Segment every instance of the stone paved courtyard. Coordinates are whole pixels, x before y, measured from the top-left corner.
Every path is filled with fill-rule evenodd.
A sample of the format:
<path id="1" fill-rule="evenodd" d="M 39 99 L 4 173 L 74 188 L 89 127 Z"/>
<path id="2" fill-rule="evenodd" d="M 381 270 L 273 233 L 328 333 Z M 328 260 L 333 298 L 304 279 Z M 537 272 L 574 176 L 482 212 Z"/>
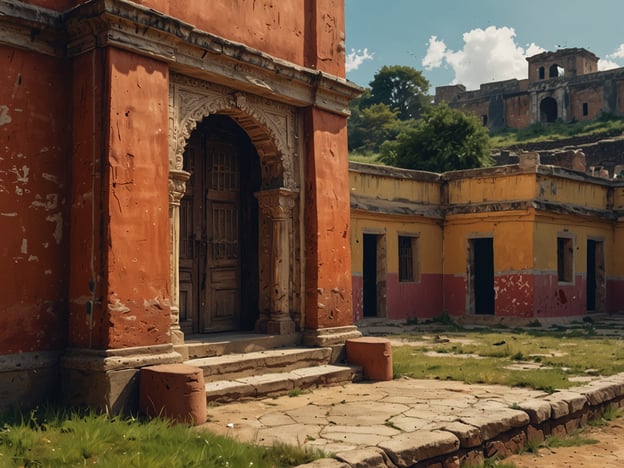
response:
<path id="1" fill-rule="evenodd" d="M 514 388 L 498 385 L 478 385 L 449 381 L 402 378 L 385 382 L 365 382 L 322 388 L 287 396 L 209 407 L 206 429 L 245 441 L 268 446 L 276 442 L 321 449 L 327 453 L 337 455 L 337 460 L 317 462 L 320 466 L 352 467 L 369 466 L 411 466 L 418 461 L 418 466 L 458 466 L 463 461 L 478 461 L 494 455 L 508 456 L 523 447 L 529 439 L 539 440 L 549 433 L 564 434 L 578 428 L 602 405 L 612 402 L 620 406 L 624 393 L 624 374 L 592 381 L 565 391 L 552 394 L 525 388 Z M 370 333 L 374 328 L 369 327 L 364 330 Z M 435 461 L 430 465 L 426 463 L 428 459 Z M 608 335 L 615 333 L 611 326 Z"/>

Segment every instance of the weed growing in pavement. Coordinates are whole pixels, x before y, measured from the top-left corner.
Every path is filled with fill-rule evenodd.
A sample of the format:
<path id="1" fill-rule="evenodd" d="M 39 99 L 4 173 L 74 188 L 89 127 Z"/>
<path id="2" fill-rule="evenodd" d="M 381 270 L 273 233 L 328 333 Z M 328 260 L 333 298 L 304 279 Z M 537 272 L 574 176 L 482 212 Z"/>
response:
<path id="1" fill-rule="evenodd" d="M 310 390 L 304 390 L 300 388 L 296 387 L 289 391 L 287 395 L 290 397 L 296 397 L 301 395 L 310 393 Z"/>
<path id="2" fill-rule="evenodd" d="M 497 457 L 487 458 L 482 464 L 466 464 L 462 465 L 462 468 L 516 468 L 515 464 L 503 461 L 502 461 Z"/>
<path id="3" fill-rule="evenodd" d="M 566 436 L 556 436 L 552 435 L 546 438 L 543 444 L 544 447 L 551 448 L 573 447 L 578 446 L 595 444 L 598 443 L 598 440 L 584 436 L 582 429 Z"/>
<path id="4" fill-rule="evenodd" d="M 619 409 L 613 405 L 609 404 L 603 410 L 602 414 L 598 417 L 589 421 L 588 423 L 590 426 L 599 427 L 607 425 L 609 422 L 622 417 L 624 414 L 624 409 Z"/>

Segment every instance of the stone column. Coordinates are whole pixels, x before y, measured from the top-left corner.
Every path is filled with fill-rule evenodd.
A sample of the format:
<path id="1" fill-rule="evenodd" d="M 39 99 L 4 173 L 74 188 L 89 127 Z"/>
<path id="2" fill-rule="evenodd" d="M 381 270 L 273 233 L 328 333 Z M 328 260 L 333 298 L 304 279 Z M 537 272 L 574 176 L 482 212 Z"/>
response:
<path id="1" fill-rule="evenodd" d="M 290 239 L 292 228 L 292 214 L 295 204 L 296 192 L 283 188 L 257 192 L 256 195 L 261 213 L 269 219 L 268 235 L 270 236 L 269 257 L 270 264 L 269 273 L 269 287 L 265 289 L 269 295 L 269 317 L 259 319 L 266 320 L 266 324 L 259 324 L 260 328 L 271 334 L 285 335 L 295 332 L 295 325 L 290 315 L 290 256 L 291 252 Z"/>
<path id="2" fill-rule="evenodd" d="M 180 170 L 170 169 L 168 182 L 169 188 L 169 211 L 171 272 L 170 270 L 171 284 L 171 338 L 174 345 L 184 343 L 184 336 L 181 330 L 179 320 L 179 263 L 180 205 L 181 198 L 183 197 L 186 189 L 186 181 L 190 178 L 190 173 Z"/>

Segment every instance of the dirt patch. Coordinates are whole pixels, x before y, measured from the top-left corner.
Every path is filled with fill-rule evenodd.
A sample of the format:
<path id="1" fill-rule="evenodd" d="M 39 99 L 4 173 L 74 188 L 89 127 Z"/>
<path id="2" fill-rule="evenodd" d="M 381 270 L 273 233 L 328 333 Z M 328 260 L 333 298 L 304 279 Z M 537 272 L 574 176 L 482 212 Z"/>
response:
<path id="1" fill-rule="evenodd" d="M 462 338 L 443 336 L 436 336 L 422 335 L 418 341 L 412 338 L 405 338 L 389 337 L 392 346 L 412 346 L 416 347 L 421 346 L 429 346 L 435 344 L 447 343 L 467 345 L 477 343 L 475 340 L 467 338 Z"/>
<path id="2" fill-rule="evenodd" d="M 515 455 L 504 460 L 505 463 L 512 463 L 518 468 L 556 468 L 567 467 L 618 468 L 623 466 L 624 454 L 624 444 L 620 441 L 624 440 L 624 421 L 620 419 L 600 428 L 587 428 L 582 434 L 587 437 L 598 440 L 597 444 L 552 449 L 546 448 L 541 448 L 537 454 L 531 454 Z"/>

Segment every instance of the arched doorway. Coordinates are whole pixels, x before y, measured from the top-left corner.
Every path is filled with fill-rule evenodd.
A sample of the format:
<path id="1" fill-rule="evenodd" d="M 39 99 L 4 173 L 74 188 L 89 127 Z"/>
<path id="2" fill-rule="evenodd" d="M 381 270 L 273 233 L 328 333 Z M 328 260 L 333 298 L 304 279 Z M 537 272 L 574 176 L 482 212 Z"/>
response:
<path id="1" fill-rule="evenodd" d="M 179 252 L 180 310 L 180 325 L 184 333 L 202 333 L 252 329 L 258 317 L 259 278 L 258 271 L 258 203 L 254 195 L 260 188 L 261 177 L 258 153 L 245 131 L 230 116 L 214 114 L 203 119 L 192 132 L 185 149 L 183 169 L 191 174 L 180 204 L 180 248 Z"/>
<path id="2" fill-rule="evenodd" d="M 556 121 L 558 117 L 557 102 L 553 97 L 547 97 L 541 101 L 540 106 L 540 122 L 545 123 L 552 123 Z"/>

